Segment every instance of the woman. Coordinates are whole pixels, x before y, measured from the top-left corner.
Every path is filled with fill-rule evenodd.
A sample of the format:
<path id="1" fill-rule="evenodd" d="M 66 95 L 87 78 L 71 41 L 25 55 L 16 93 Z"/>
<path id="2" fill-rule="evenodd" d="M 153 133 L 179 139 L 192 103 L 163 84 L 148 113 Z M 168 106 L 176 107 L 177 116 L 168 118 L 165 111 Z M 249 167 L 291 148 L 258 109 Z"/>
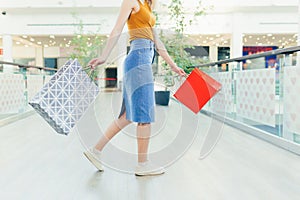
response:
<path id="1" fill-rule="evenodd" d="M 157 175 L 165 173 L 163 167 L 156 167 L 147 159 L 149 139 L 151 130 L 151 122 L 154 122 L 154 88 L 151 64 L 154 56 L 154 44 L 159 55 L 170 65 L 172 70 L 182 76 L 186 76 L 185 72 L 175 64 L 170 57 L 163 44 L 159 39 L 153 28 L 155 23 L 155 17 L 152 12 L 152 10 L 155 4 L 154 0 L 123 0 L 117 21 L 109 37 L 106 45 L 101 56 L 93 59 L 89 62 L 89 66 L 94 70 L 96 66 L 104 64 L 111 51 L 116 44 L 122 32 L 125 23 L 127 23 L 130 39 L 130 51 L 125 60 L 124 67 L 125 74 L 123 80 L 124 85 L 123 90 L 123 101 L 121 111 L 119 117 L 108 127 L 103 136 L 94 147 L 83 154 L 101 171 L 103 170 L 100 161 L 101 151 L 111 138 L 113 137 L 125 127 L 132 122 L 137 122 L 138 164 L 135 173 L 138 176 Z"/>

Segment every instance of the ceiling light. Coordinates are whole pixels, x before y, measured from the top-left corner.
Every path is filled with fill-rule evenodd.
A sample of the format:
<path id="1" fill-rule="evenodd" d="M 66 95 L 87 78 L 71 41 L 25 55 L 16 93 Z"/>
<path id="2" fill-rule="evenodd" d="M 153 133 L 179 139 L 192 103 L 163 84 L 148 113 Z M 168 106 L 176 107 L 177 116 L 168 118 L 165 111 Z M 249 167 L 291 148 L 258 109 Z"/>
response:
<path id="1" fill-rule="evenodd" d="M 272 38 L 273 39 L 275 39 L 274 35 Z"/>
<path id="2" fill-rule="evenodd" d="M 43 46 L 46 47 L 46 48 L 50 46 L 46 44 Z"/>
<path id="3" fill-rule="evenodd" d="M 249 38 L 252 38 L 251 34 L 250 36 L 249 34 Z"/>
<path id="4" fill-rule="evenodd" d="M 270 33 L 266 35 L 269 36 L 269 37 L 273 35 Z"/>
<path id="5" fill-rule="evenodd" d="M 30 41 L 34 42 L 36 40 L 34 38 L 30 38 Z"/>
<path id="6" fill-rule="evenodd" d="M 53 35 L 48 36 L 53 39 L 55 39 L 55 36 Z"/>
<path id="7" fill-rule="evenodd" d="M 43 43 L 40 41 L 38 42 L 36 43 L 40 45 Z"/>
<path id="8" fill-rule="evenodd" d="M 66 38 L 63 38 L 64 41 L 66 41 Z"/>
<path id="9" fill-rule="evenodd" d="M 23 46 L 28 47 L 27 43 L 26 45 Z"/>
<path id="10" fill-rule="evenodd" d="M 220 37 L 220 34 L 217 34 L 216 37 Z"/>
<path id="11" fill-rule="evenodd" d="M 209 39 L 211 40 L 215 39 L 211 37 Z"/>
<path id="12" fill-rule="evenodd" d="M 257 40 L 260 40 L 260 38 L 257 38 Z"/>
<path id="13" fill-rule="evenodd" d="M 26 38 L 29 36 L 24 35 L 21 37 Z"/>
<path id="14" fill-rule="evenodd" d="M 18 41 L 15 43 L 18 45 L 21 43 Z"/>

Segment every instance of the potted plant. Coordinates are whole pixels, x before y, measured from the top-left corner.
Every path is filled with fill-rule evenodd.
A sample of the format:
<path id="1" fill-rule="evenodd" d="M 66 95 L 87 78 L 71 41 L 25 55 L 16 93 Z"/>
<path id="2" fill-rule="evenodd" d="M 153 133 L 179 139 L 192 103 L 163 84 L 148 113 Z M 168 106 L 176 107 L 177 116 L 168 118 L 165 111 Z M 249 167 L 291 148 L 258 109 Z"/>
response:
<path id="1" fill-rule="evenodd" d="M 73 49 L 70 55 L 70 58 L 74 59 L 76 58 L 86 71 L 98 86 L 98 82 L 97 77 L 99 73 L 99 68 L 96 68 L 91 74 L 90 68 L 87 67 L 88 62 L 93 58 L 97 57 L 98 56 L 100 52 L 100 48 L 103 46 L 104 42 L 104 36 L 100 36 L 96 33 L 100 31 L 98 31 L 95 33 L 90 32 L 86 33 L 84 30 L 84 26 L 82 20 L 77 17 L 75 13 L 73 13 L 73 17 L 75 18 L 77 22 L 76 24 L 77 26 L 73 37 L 70 44 Z"/>
<path id="2" fill-rule="evenodd" d="M 204 62 L 200 59 L 196 59 L 191 56 L 189 52 L 186 51 L 187 48 L 195 48 L 191 45 L 189 45 L 189 41 L 188 36 L 184 35 L 184 31 L 187 26 L 192 24 L 193 19 L 187 20 L 185 16 L 185 11 L 183 5 L 183 0 L 172 0 L 168 6 L 170 21 L 172 21 L 174 25 L 171 29 L 174 34 L 166 34 L 161 30 L 159 34 L 169 54 L 177 65 L 183 69 L 188 75 L 192 69 L 187 66 L 192 66 Z M 167 106 L 169 103 L 170 96 L 170 92 L 169 88 L 173 87 L 175 84 L 175 75 L 165 61 L 162 61 L 162 72 L 163 78 L 164 90 L 160 91 L 155 91 L 155 96 L 156 104 Z M 202 7 L 202 1 L 198 0 L 198 5 L 195 10 L 194 14 L 194 18 L 198 16 L 203 15 L 208 8 Z"/>

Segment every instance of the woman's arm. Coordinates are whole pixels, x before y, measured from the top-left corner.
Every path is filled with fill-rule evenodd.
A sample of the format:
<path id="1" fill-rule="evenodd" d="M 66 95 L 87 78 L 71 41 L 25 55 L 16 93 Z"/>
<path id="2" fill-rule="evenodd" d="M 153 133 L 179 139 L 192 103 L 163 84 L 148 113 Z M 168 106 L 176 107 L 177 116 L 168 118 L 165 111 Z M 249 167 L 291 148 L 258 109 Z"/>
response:
<path id="1" fill-rule="evenodd" d="M 156 50 L 161 57 L 165 60 L 170 67 L 171 67 L 172 71 L 176 72 L 179 76 L 187 76 L 183 69 L 179 68 L 169 55 L 166 49 L 164 44 L 163 43 L 160 39 L 154 28 L 152 29 L 154 37 L 154 41 L 156 48 Z"/>
<path id="2" fill-rule="evenodd" d="M 136 1 L 128 0 L 123 0 L 121 7 L 121 9 L 115 25 L 112 31 L 109 36 L 105 47 L 100 57 L 92 59 L 88 64 L 93 69 L 97 66 L 102 64 L 105 63 L 114 46 L 116 45 L 117 41 L 118 41 L 123 29 L 132 10 L 136 5 L 137 2 Z"/>

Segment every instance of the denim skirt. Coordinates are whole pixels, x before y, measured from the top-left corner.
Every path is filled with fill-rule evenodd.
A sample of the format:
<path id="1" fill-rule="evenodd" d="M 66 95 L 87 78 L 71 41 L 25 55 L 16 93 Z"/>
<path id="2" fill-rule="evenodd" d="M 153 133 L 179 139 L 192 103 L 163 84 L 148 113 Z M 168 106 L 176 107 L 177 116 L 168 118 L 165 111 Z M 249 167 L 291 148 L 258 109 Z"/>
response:
<path id="1" fill-rule="evenodd" d="M 121 111 L 119 117 L 126 113 L 126 119 L 133 122 L 144 123 L 149 123 L 154 122 L 155 110 L 154 87 L 154 83 L 152 69 L 152 64 L 154 56 L 154 44 L 152 40 L 146 39 L 136 39 L 130 42 L 130 50 L 124 62 L 123 92 L 123 99 Z"/>

